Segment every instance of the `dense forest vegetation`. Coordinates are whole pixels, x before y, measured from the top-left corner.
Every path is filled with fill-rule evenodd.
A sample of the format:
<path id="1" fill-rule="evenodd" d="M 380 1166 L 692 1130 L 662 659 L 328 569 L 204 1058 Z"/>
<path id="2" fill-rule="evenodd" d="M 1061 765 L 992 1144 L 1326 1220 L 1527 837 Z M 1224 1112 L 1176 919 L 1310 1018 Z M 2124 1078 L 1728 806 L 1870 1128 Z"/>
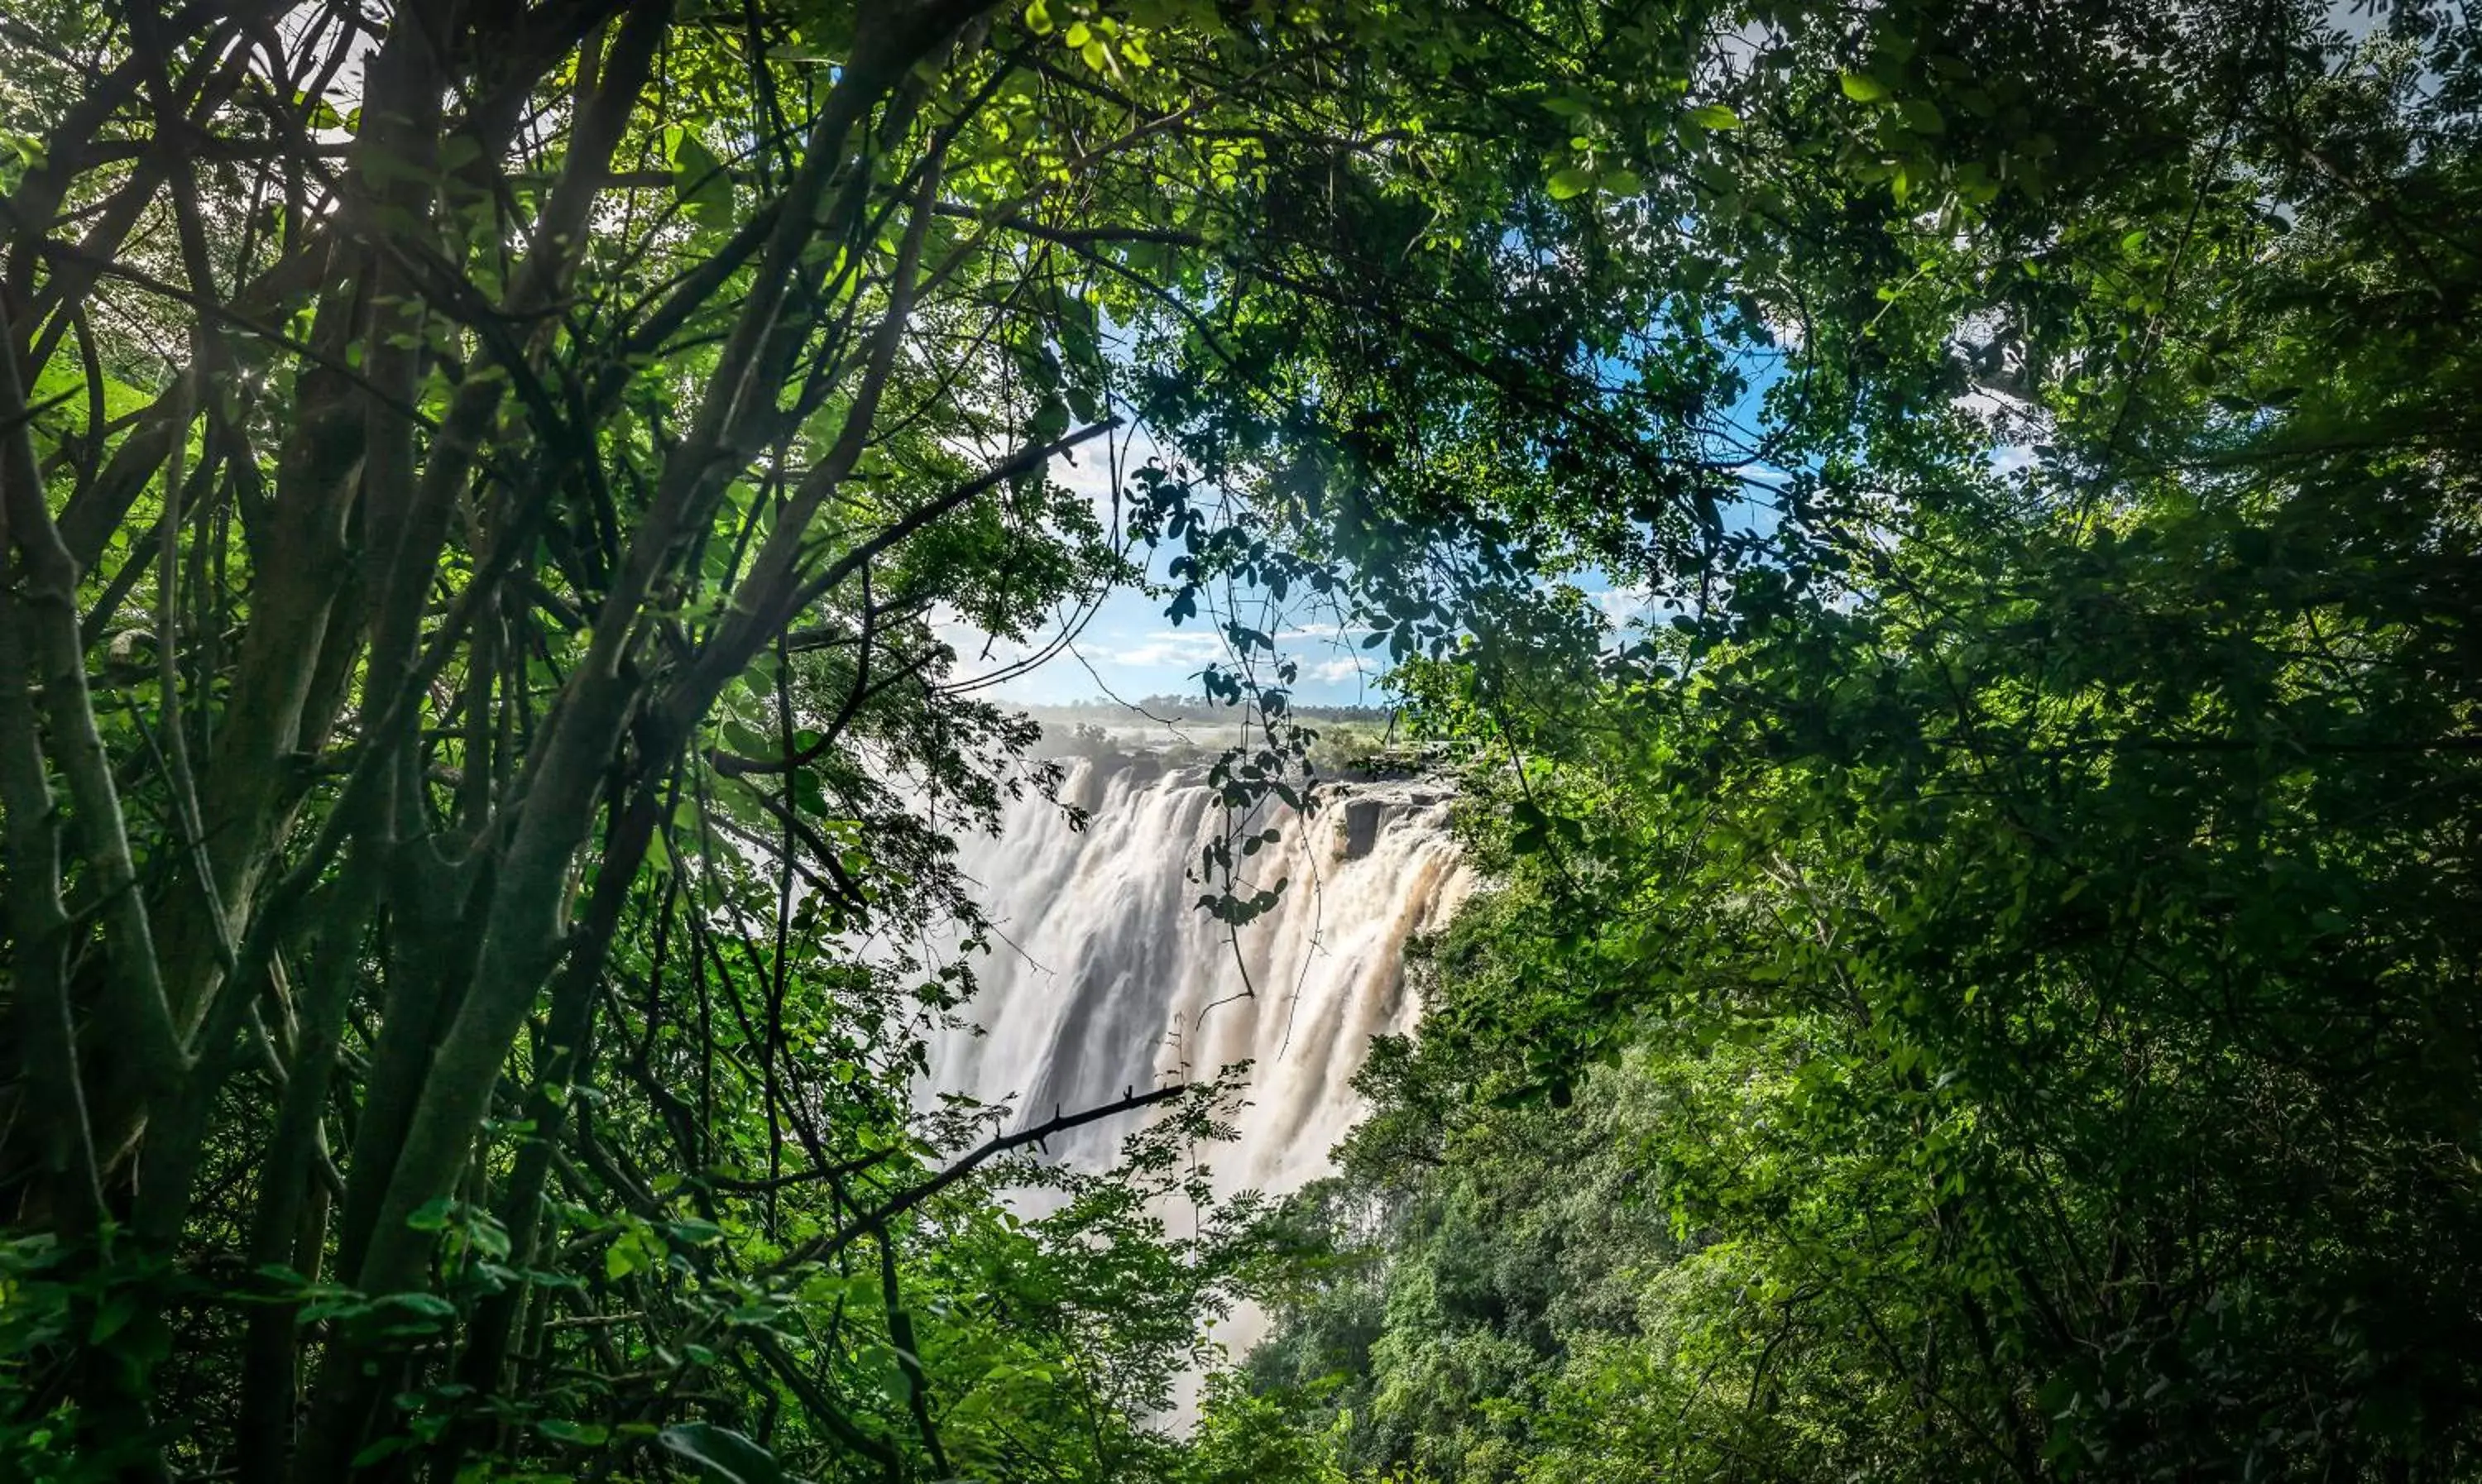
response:
<path id="1" fill-rule="evenodd" d="M 2482 1470 L 2482 33 L 2459 0 L 0 0 L 0 1478 L 35 1480 L 1425 1480 L 2471 1479 Z M 1276 897 L 1250 859 L 1316 771 L 1282 619 L 1313 610 L 1387 668 L 1400 728 L 1456 758 L 1465 847 L 1492 883 L 1417 959 L 1421 1034 L 1376 1047 L 1336 1176 L 1283 1203 L 1204 1194 L 1242 1070 L 1205 1067 L 1097 1107 L 1022 1110 L 921 1096 L 932 1034 L 969 1018 L 984 923 L 953 842 L 1064 775 L 948 636 L 961 624 L 1048 656 L 1114 590 L 1223 636 L 1202 691 L 1247 725 L 1214 771 L 1230 824 L 1196 865 L 1201 906 L 1243 936 Z M 1044 1136 L 1110 1119 L 1127 1139 L 1110 1170 L 1045 1159 Z M 1205 1326 L 1249 1299 L 1274 1315 L 1267 1342 L 1220 1370 Z M 1196 1418 L 1168 1420 L 1179 1378 L 1205 1368 Z"/>

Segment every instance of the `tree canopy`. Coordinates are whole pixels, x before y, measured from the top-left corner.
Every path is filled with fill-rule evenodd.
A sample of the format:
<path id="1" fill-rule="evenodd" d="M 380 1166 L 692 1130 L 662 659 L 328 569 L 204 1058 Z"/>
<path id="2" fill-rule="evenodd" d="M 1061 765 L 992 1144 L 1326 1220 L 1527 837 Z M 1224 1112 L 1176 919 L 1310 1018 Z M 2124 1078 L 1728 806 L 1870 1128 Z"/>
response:
<path id="1" fill-rule="evenodd" d="M 2477 1325 L 2473 1055 L 2476 522 L 2470 34 L 2407 17 L 2356 40 L 2305 13 L 2221 32 L 2167 10 L 2094 56 L 2127 124 L 2073 214 L 1924 213 L 1915 271 L 1889 275 L 1863 338 L 1881 354 L 1745 565 L 1564 669 L 1481 647 L 1406 677 L 1437 727 L 1494 739 L 1500 764 L 1470 776 L 1470 834 L 1506 884 L 1436 948 L 1422 1035 L 1365 1073 L 1381 1109 L 1304 1219 L 1334 1255 L 1296 1290 L 1279 1341 L 1251 1362 L 1259 1395 L 1344 1466 L 1429 1478 L 2466 1478 L 2475 1466 Z M 1953 161 L 1964 95 L 1992 82 L 1886 40 L 1842 91 Z M 2073 106 L 2083 30 L 2053 74 Z"/>

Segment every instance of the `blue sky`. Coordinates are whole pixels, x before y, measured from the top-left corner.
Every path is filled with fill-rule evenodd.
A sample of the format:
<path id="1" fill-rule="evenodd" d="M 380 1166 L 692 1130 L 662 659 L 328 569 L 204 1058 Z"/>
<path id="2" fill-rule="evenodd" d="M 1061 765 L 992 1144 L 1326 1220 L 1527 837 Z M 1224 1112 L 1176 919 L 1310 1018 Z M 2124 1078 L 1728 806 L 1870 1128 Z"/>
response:
<path id="1" fill-rule="evenodd" d="M 1175 626 L 1157 599 L 1124 587 L 1108 595 L 1068 647 L 1040 664 L 990 686 L 992 698 L 1027 703 L 1066 703 L 1116 697 L 1132 702 L 1149 695 L 1199 693 L 1196 676 L 1209 664 L 1230 657 L 1217 623 L 1201 615 Z M 1385 669 L 1384 651 L 1363 651 L 1357 642 L 1366 631 L 1344 631 L 1334 612 L 1319 612 L 1305 598 L 1281 612 L 1254 613 L 1248 621 L 1278 637 L 1281 651 L 1301 665 L 1294 696 L 1304 703 L 1385 704 L 1379 682 Z M 1060 631 L 1057 620 L 1030 644 L 996 642 L 968 624 L 944 623 L 941 633 L 959 652 L 959 677 L 997 675 L 1013 669 Z M 1108 509 L 1114 474 L 1112 460 L 1096 444 L 1089 458 L 1054 461 L 1051 478 Z M 1114 449 L 1122 478 L 1156 452 L 1154 442 L 1141 430 Z M 1149 569 L 1160 578 L 1173 550 L 1153 552 Z"/>
<path id="2" fill-rule="evenodd" d="M 985 693 L 995 699 L 1030 704 L 1057 704 L 1114 699 L 1132 702 L 1149 695 L 1197 695 L 1197 676 L 1206 665 L 1231 657 L 1216 622 L 1201 616 L 1175 626 L 1155 598 L 1122 588 L 1107 595 L 1069 645 L 1030 668 L 1023 664 L 1060 633 L 1057 620 L 1030 643 L 1000 642 L 963 623 L 943 622 L 940 632 L 959 653 L 958 678 L 993 676 Z M 1301 667 L 1292 697 L 1304 704 L 1385 704 L 1386 651 L 1359 646 L 1368 630 L 1344 627 L 1336 611 L 1317 607 L 1308 595 L 1300 595 L 1284 609 L 1241 615 L 1253 626 L 1276 636 L 1281 652 Z M 1107 514 L 1114 485 L 1159 451 L 1143 427 L 1110 444 L 1089 444 L 1082 458 L 1054 460 L 1051 478 L 1082 493 Z M 1754 354 L 1743 367 L 1749 388 L 1727 418 L 1744 437 L 1756 437 L 1764 391 L 1780 373 L 1778 356 Z M 1571 578 L 1617 625 L 1644 613 L 1649 597 L 1644 590 L 1614 586 L 1597 573 L 1584 572 Z M 1174 551 L 1152 552 L 1149 569 L 1159 579 Z M 1753 467 L 1749 477 L 1768 483 L 1772 471 Z"/>

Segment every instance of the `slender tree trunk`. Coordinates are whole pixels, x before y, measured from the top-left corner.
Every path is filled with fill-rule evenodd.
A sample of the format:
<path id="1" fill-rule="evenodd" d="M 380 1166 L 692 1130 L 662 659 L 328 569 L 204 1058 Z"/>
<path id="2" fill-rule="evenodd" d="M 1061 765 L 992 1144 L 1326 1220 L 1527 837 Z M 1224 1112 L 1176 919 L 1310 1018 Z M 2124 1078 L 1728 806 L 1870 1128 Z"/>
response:
<path id="1" fill-rule="evenodd" d="M 263 1162 L 248 1255 L 253 1269 L 297 1264 L 298 1253 L 320 1245 L 312 1207 L 324 1210 L 325 1195 L 315 1175 L 324 1120 L 346 1017 L 357 983 L 363 933 L 373 905 L 378 871 L 366 859 L 353 861 L 330 896 L 310 986 L 302 1002 L 293 1057 L 274 1134 Z M 299 1390 L 299 1338 L 293 1305 L 266 1303 L 251 1310 L 245 1338 L 237 1457 L 244 1484 L 272 1484 L 281 1478 Z"/>

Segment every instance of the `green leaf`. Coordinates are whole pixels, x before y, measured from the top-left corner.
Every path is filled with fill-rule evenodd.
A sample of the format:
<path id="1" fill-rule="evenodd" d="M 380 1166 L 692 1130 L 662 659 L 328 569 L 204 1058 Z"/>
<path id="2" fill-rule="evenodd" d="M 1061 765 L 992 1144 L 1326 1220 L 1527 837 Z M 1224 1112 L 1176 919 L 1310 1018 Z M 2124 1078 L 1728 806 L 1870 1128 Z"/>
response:
<path id="1" fill-rule="evenodd" d="M 610 1438 L 610 1429 L 606 1424 L 546 1418 L 536 1422 L 536 1430 L 543 1436 L 557 1442 L 586 1446 L 598 1446 Z"/>
<path id="2" fill-rule="evenodd" d="M 394 1435 L 380 1439 L 357 1451 L 351 1461 L 351 1468 L 358 1469 L 384 1459 L 412 1446 L 415 1440 L 406 1435 Z"/>
<path id="3" fill-rule="evenodd" d="M 88 1340 L 90 1344 L 100 1345 L 127 1325 L 138 1312 L 137 1294 L 128 1288 L 112 1292 L 99 1308 L 92 1322 Z"/>
<path id="4" fill-rule="evenodd" d="M 1593 187 L 1594 174 L 1582 167 L 1570 167 L 1554 172 L 1548 179 L 1548 191 L 1553 199 L 1569 199 L 1583 194 Z"/>
<path id="5" fill-rule="evenodd" d="M 708 1423 L 693 1421 L 665 1428 L 658 1436 L 660 1446 L 698 1469 L 711 1484 L 792 1484 L 792 1478 L 768 1451 L 742 1434 Z"/>
<path id="6" fill-rule="evenodd" d="M 720 160 L 692 130 L 678 127 L 666 131 L 672 151 L 675 194 L 693 219 L 704 225 L 723 225 L 729 220 L 732 204 L 732 184 Z"/>
<path id="7" fill-rule="evenodd" d="M 1840 74 L 1841 90 L 1847 97 L 1858 102 L 1874 102 L 1884 99 L 1888 93 L 1886 87 L 1875 79 L 1863 74 L 1847 72 Z"/>
<path id="8" fill-rule="evenodd" d="M 504 1227 L 487 1213 L 475 1212 L 462 1232 L 474 1251 L 488 1259 L 506 1259 L 511 1253 L 511 1240 Z"/>
<path id="9" fill-rule="evenodd" d="M 1709 130 L 1733 130 L 1741 127 L 1741 119 L 1733 110 L 1721 104 L 1708 103 L 1690 108 L 1682 116 L 1687 121 Z"/>
<path id="10" fill-rule="evenodd" d="M 64 404 L 63 410 L 78 416 L 81 428 L 90 402 L 85 373 L 66 358 L 57 358 L 46 365 L 38 377 L 28 399 L 30 405 L 39 407 L 58 401 Z M 103 411 L 108 419 L 119 419 L 152 404 L 153 396 L 107 374 L 100 378 Z"/>

